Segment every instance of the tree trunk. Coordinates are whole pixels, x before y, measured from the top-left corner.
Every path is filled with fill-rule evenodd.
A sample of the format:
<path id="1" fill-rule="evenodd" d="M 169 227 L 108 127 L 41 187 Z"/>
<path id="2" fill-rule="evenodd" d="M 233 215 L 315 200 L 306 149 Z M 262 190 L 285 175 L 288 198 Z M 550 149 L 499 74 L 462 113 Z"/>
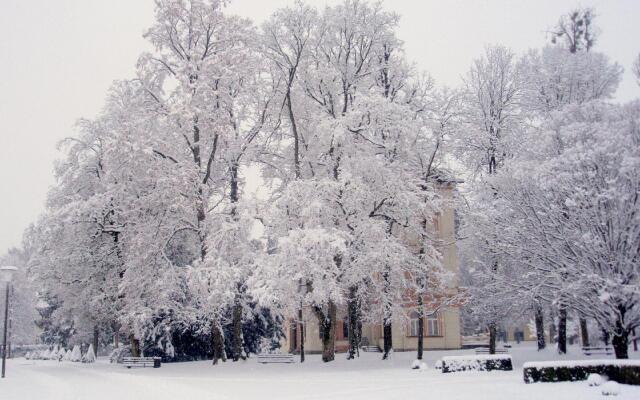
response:
<path id="1" fill-rule="evenodd" d="M 316 307 L 316 315 L 318 316 L 319 324 L 319 328 L 321 329 L 323 350 L 322 357 L 323 362 L 329 362 L 335 360 L 335 331 L 337 307 L 334 302 L 330 300 L 327 307 L 327 313 L 321 312 L 323 311 Z"/>
<path id="2" fill-rule="evenodd" d="M 495 322 L 491 322 L 489 325 L 489 354 L 495 354 L 496 350 L 497 331 L 497 327 Z"/>
<path id="3" fill-rule="evenodd" d="M 360 344 L 360 338 L 358 332 L 358 328 L 360 316 L 359 309 L 359 305 L 357 297 L 357 288 L 353 286 L 349 288 L 348 313 L 348 330 L 349 350 L 347 359 L 354 359 L 358 353 L 358 349 Z"/>
<path id="4" fill-rule="evenodd" d="M 542 350 L 546 347 L 544 331 L 544 319 L 542 309 L 540 306 L 537 306 L 535 312 L 535 321 L 536 329 L 537 345 L 538 351 Z"/>
<path id="5" fill-rule="evenodd" d="M 585 318 L 580 318 L 579 322 L 580 326 L 581 339 L 581 343 L 583 347 L 589 347 L 590 345 L 589 340 L 589 336 L 587 322 Z"/>
<path id="6" fill-rule="evenodd" d="M 216 320 L 211 322 L 212 349 L 213 355 L 213 365 L 217 364 L 219 360 L 226 361 L 226 355 L 224 347 L 224 336 L 221 328 Z"/>
<path id="7" fill-rule="evenodd" d="M 305 332 L 303 318 L 303 311 L 302 306 L 301 306 L 298 311 L 299 324 L 298 327 L 300 334 L 300 361 L 302 364 L 305 360 L 305 351 L 304 347 L 305 337 Z"/>
<path id="8" fill-rule="evenodd" d="M 614 334 L 612 340 L 612 344 L 614 348 L 616 359 L 628 359 L 628 349 L 629 341 L 628 337 L 629 335 L 629 331 L 623 325 L 620 320 L 618 320 L 615 327 Z"/>
<path id="9" fill-rule="evenodd" d="M 119 348 L 119 333 L 120 325 L 116 322 L 112 322 L 111 327 L 113 331 L 113 340 L 114 348 Z"/>
<path id="10" fill-rule="evenodd" d="M 618 306 L 618 311 L 619 315 L 616 321 L 612 344 L 614 348 L 616 359 L 628 359 L 628 349 L 629 335 L 630 331 L 625 326 L 623 322 L 627 311 L 625 307 L 621 306 Z"/>
<path id="11" fill-rule="evenodd" d="M 232 356 L 232 360 L 235 362 L 241 359 L 246 359 L 242 354 L 243 345 L 242 328 L 242 305 L 237 298 L 232 311 L 232 322 L 233 340 L 232 349 L 233 353 Z"/>
<path id="12" fill-rule="evenodd" d="M 383 324 L 383 355 L 382 359 L 385 360 L 389 358 L 389 356 L 393 349 L 392 324 L 392 305 L 389 300 L 390 275 L 389 268 L 387 266 L 383 277 L 385 282 L 384 288 L 385 292 L 385 298 Z M 387 231 L 389 235 L 392 231 L 392 224 L 389 224 Z"/>
<path id="13" fill-rule="evenodd" d="M 242 337 L 242 306 L 241 301 L 242 285 L 240 281 L 236 285 L 236 291 L 232 313 L 232 352 L 231 357 L 234 362 L 244 358 L 242 355 L 243 342 Z M 229 199 L 231 203 L 231 208 L 230 213 L 234 223 L 238 223 L 238 218 L 236 206 L 239 200 L 239 188 L 238 183 L 239 166 L 237 160 L 232 160 L 230 167 L 230 186 Z"/>
<path id="14" fill-rule="evenodd" d="M 131 355 L 134 357 L 139 357 L 141 356 L 139 340 L 135 338 L 134 334 L 130 334 L 130 339 Z"/>
<path id="15" fill-rule="evenodd" d="M 612 343 L 615 353 L 616 359 L 628 359 L 628 337 L 629 333 L 628 330 L 616 327 L 616 331 L 613 336 Z"/>
<path id="16" fill-rule="evenodd" d="M 289 72 L 289 80 L 285 97 L 290 121 L 294 140 L 294 152 L 293 156 L 294 162 L 294 173 L 296 179 L 300 179 L 301 174 L 299 154 L 300 148 L 300 140 L 298 132 L 291 99 L 291 89 L 297 68 L 292 68 Z M 302 304 L 298 312 L 300 339 L 300 361 L 302 364 L 305 360 L 304 343 L 303 309 L 302 311 Z"/>
<path id="17" fill-rule="evenodd" d="M 418 311 L 419 315 L 418 322 L 418 333 L 417 331 L 418 336 L 417 341 L 418 339 L 417 360 L 423 360 L 424 342 L 424 320 L 423 297 L 423 293 L 418 294 Z"/>
<path id="18" fill-rule="evenodd" d="M 296 121 L 294 115 L 293 108 L 291 100 L 291 94 L 289 88 L 286 95 L 286 102 L 290 121 L 294 140 L 294 168 L 295 178 L 298 179 L 301 177 L 300 163 L 299 158 L 299 136 Z"/>
<path id="19" fill-rule="evenodd" d="M 635 328 L 631 331 L 633 338 L 632 343 L 633 341 L 633 346 L 634 352 L 636 352 L 638 351 L 637 338 Z"/>
<path id="20" fill-rule="evenodd" d="M 566 333 L 567 323 L 567 311 L 565 305 L 560 305 L 559 309 L 558 322 L 558 354 L 567 354 L 567 337 Z"/>
<path id="21" fill-rule="evenodd" d="M 98 326 L 94 326 L 93 335 L 93 346 L 96 357 L 98 356 L 99 334 L 99 330 Z"/>
<path id="22" fill-rule="evenodd" d="M 393 349 L 392 344 L 393 339 L 392 336 L 392 322 L 390 317 L 385 318 L 383 325 L 383 360 L 387 360 L 389 356 Z"/>
<path id="23" fill-rule="evenodd" d="M 608 346 L 610 341 L 610 336 L 609 332 L 605 329 L 602 329 L 602 341 L 604 342 L 605 346 Z"/>
<path id="24" fill-rule="evenodd" d="M 421 311 L 418 321 L 418 343 L 417 358 L 418 360 L 422 360 L 423 358 L 424 342 L 424 321 L 423 314 Z"/>
<path id="25" fill-rule="evenodd" d="M 289 349 L 289 353 L 293 354 L 298 351 L 297 350 L 297 323 L 295 320 L 291 320 L 290 323 L 290 332 Z"/>

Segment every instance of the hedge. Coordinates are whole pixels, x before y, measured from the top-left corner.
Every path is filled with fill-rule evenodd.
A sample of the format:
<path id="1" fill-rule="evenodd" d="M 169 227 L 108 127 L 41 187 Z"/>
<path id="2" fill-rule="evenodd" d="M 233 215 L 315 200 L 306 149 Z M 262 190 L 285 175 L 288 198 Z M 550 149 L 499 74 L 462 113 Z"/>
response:
<path id="1" fill-rule="evenodd" d="M 590 374 L 595 373 L 605 376 L 610 380 L 625 384 L 636 385 L 640 385 L 640 360 L 586 360 L 584 361 L 564 361 L 542 362 L 530 362 L 523 365 L 524 382 L 528 383 L 541 382 L 556 382 L 586 380 Z"/>
<path id="2" fill-rule="evenodd" d="M 465 356 L 455 356 L 443 357 L 441 360 L 443 373 L 463 371 L 484 371 L 501 370 L 508 371 L 513 370 L 511 356 L 507 355 L 467 355 Z"/>

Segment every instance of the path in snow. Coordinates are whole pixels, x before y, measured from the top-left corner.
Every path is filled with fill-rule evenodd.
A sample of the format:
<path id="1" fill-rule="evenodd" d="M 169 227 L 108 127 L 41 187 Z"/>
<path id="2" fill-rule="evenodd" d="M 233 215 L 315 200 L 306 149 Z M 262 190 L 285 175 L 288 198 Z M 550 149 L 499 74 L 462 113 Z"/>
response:
<path id="1" fill-rule="evenodd" d="M 311 399 L 389 400 L 393 399 L 502 400 L 572 400 L 604 399 L 598 388 L 589 387 L 585 382 L 523 384 L 521 365 L 526 361 L 559 359 L 552 350 L 539 353 L 529 344 L 515 347 L 512 351 L 516 370 L 511 372 L 474 372 L 447 374 L 431 369 L 425 372 L 409 370 L 415 353 L 395 353 L 390 361 L 380 361 L 380 354 L 365 353 L 356 361 L 347 361 L 341 353 L 334 363 L 323 364 L 318 356 L 310 356 L 305 364 L 272 365 L 258 365 L 254 359 L 236 363 L 229 362 L 213 367 L 209 361 L 165 364 L 159 369 L 127 369 L 119 365 L 108 364 L 103 358 L 96 364 L 84 364 L 50 361 L 9 360 L 6 379 L 0 382 L 0 400 L 131 400 L 270 399 L 276 400 Z M 616 400 L 640 399 L 640 387 L 622 385 L 621 393 Z M 465 354 L 470 351 L 435 351 L 424 354 L 430 368 L 436 359 L 445 355 Z M 573 347 L 567 359 L 583 359 Z M 630 353 L 637 358 L 639 353 Z"/>

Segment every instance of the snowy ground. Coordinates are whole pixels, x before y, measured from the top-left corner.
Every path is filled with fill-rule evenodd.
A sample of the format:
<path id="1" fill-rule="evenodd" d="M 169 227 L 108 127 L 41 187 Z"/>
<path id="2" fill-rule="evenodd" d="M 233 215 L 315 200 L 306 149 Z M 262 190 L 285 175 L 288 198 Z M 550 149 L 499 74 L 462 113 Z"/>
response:
<path id="1" fill-rule="evenodd" d="M 358 360 L 346 361 L 341 353 L 335 363 L 323 364 L 318 356 L 310 356 L 304 364 L 260 365 L 253 359 L 243 362 L 212 366 L 208 361 L 183 363 L 165 364 L 159 369 L 127 369 L 120 365 L 112 365 L 103 359 L 91 365 L 65 362 L 47 361 L 9 360 L 7 367 L 7 378 L 0 382 L 0 399 L 5 400 L 134 400 L 264 399 L 364 399 L 371 400 L 386 399 L 507 400 L 550 399 L 572 400 L 605 399 L 598 388 L 589 387 L 585 382 L 524 384 L 521 365 L 526 361 L 559 359 L 552 350 L 539 353 L 529 343 L 511 349 L 515 370 L 511 372 L 471 372 L 444 374 L 431 368 L 424 373 L 409 369 L 415 353 L 395 353 L 390 361 L 380 361 L 379 354 L 365 353 Z M 621 393 L 616 399 L 640 399 L 640 386 L 621 385 Z M 461 355 L 473 351 L 435 351 L 426 353 L 426 362 L 432 368 L 435 360 L 445 355 Z M 571 348 L 567 359 L 584 359 L 577 348 Z M 632 353 L 632 358 L 640 358 L 640 353 Z"/>

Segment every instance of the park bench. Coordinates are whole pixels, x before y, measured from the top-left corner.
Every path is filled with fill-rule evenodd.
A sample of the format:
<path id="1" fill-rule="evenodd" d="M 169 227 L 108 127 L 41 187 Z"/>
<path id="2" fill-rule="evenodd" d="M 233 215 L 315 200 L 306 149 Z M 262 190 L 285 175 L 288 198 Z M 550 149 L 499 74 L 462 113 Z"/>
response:
<path id="1" fill-rule="evenodd" d="M 490 354 L 490 352 L 489 348 L 477 348 L 475 351 L 476 354 Z M 508 350 L 506 349 L 495 349 L 495 354 L 508 354 Z"/>
<path id="2" fill-rule="evenodd" d="M 591 346 L 587 347 L 582 347 L 583 354 L 588 356 L 591 355 L 599 355 L 603 354 L 606 355 L 610 355 L 614 354 L 613 348 L 609 346 L 602 346 L 598 347 Z"/>
<path id="3" fill-rule="evenodd" d="M 362 346 L 361 348 L 363 352 L 381 352 L 380 348 L 378 346 L 374 346 L 368 345 L 370 346 Z"/>
<path id="4" fill-rule="evenodd" d="M 293 354 L 258 354 L 257 359 L 258 363 L 264 364 L 271 363 L 294 363 L 294 358 Z"/>
<path id="5" fill-rule="evenodd" d="M 160 368 L 161 364 L 161 357 L 123 357 L 123 365 L 128 368 L 137 367 L 147 367 Z"/>

